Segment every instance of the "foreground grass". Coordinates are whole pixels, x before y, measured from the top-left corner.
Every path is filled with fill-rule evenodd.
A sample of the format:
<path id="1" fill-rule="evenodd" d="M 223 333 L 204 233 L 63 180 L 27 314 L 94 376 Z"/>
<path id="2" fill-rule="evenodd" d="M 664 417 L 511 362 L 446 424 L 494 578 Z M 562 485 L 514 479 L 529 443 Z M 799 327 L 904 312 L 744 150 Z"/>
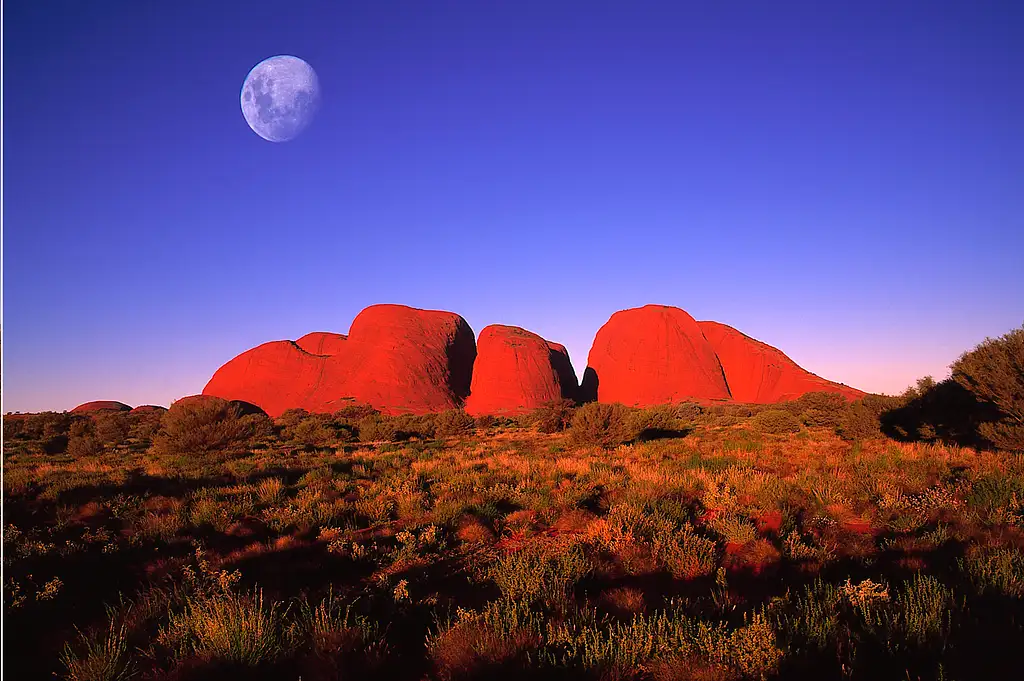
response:
<path id="1" fill-rule="evenodd" d="M 4 463 L 5 670 L 20 678 L 122 679 L 286 678 L 521 678 L 524 669 L 542 677 L 624 679 L 862 678 L 867 679 L 989 679 L 1012 672 L 1024 637 L 1024 457 L 872 438 L 849 443 L 823 427 L 769 436 L 742 418 L 729 425 L 696 425 L 657 439 L 609 448 L 582 444 L 569 433 L 544 434 L 505 423 L 446 438 L 395 443 L 352 443 L 317 434 L 316 446 L 300 445 L 276 430 L 239 453 L 180 454 L 135 437 L 84 455 L 48 454 L 23 446 Z"/>

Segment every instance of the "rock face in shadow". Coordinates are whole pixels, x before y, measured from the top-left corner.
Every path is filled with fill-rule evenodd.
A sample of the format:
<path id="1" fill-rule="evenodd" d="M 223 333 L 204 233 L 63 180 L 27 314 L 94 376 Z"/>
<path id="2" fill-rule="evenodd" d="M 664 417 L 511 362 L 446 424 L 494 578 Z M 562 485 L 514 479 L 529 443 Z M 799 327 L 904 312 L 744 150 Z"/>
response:
<path id="1" fill-rule="evenodd" d="M 476 350 L 473 332 L 462 316 L 449 312 L 421 310 L 399 305 L 376 305 L 364 309 L 353 321 L 348 336 L 318 332 L 305 335 L 299 342 L 277 341 L 266 343 L 239 355 L 220 368 L 203 390 L 203 394 L 246 401 L 259 406 L 272 417 L 290 408 L 302 408 L 311 412 L 330 413 L 353 400 L 369 404 L 385 413 L 426 413 L 459 407 L 468 396 Z"/>
<path id="2" fill-rule="evenodd" d="M 805 370 L 778 349 L 749 337 L 730 326 L 712 321 L 702 321 L 697 323 L 717 355 L 723 369 L 732 398 L 737 401 L 751 403 L 772 403 L 795 399 L 806 393 L 824 391 L 838 393 L 851 401 L 862 397 L 865 393 L 845 385 L 829 381 Z"/>
<path id="3" fill-rule="evenodd" d="M 132 409 L 129 405 L 116 401 L 99 400 L 97 401 L 92 401 L 81 404 L 72 409 L 70 413 L 75 413 L 80 414 L 85 413 L 108 412 L 126 412 Z"/>
<path id="4" fill-rule="evenodd" d="M 470 395 L 465 404 L 465 410 L 472 415 L 490 414 L 501 415 L 514 415 L 533 410 L 550 401 L 561 399 L 575 399 L 578 388 L 567 350 L 562 345 L 549 342 L 538 335 L 518 327 L 499 325 L 491 325 L 482 330 L 477 342 L 477 356 L 473 370 Z"/>
<path id="5" fill-rule="evenodd" d="M 648 305 L 614 313 L 606 324 L 598 331 L 589 355 L 582 391 L 587 398 L 609 403 L 620 402 L 629 406 L 645 406 L 679 402 L 695 399 L 728 399 L 730 394 L 722 368 L 717 356 L 695 320 L 682 309 L 666 306 Z"/>

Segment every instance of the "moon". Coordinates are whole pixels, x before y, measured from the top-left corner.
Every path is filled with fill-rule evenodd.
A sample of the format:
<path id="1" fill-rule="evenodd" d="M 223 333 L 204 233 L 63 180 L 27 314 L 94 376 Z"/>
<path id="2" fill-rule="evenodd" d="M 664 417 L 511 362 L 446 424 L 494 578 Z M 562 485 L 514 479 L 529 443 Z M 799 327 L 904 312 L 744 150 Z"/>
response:
<path id="1" fill-rule="evenodd" d="M 311 66 L 300 58 L 289 55 L 277 55 L 264 60 L 251 69 L 242 86 L 240 101 L 243 115 L 250 128 L 263 139 L 273 142 L 285 142 L 293 139 L 309 126 L 319 107 L 320 101 L 320 90 L 317 75 Z"/>

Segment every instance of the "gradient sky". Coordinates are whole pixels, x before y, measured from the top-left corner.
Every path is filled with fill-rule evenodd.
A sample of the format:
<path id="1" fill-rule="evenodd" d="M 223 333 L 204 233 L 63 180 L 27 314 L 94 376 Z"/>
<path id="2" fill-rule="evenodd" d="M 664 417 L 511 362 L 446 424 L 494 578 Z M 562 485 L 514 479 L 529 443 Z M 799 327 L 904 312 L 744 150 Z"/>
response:
<path id="1" fill-rule="evenodd" d="M 160 404 L 200 391 L 218 366 L 251 346 L 316 330 L 345 332 L 360 308 L 386 302 L 459 312 L 477 332 L 491 322 L 519 325 L 566 345 L 580 375 L 595 332 L 615 310 L 652 303 L 681 306 L 698 319 L 716 319 L 777 347 L 814 373 L 870 391 L 897 393 L 925 373 L 941 377 L 961 351 L 1024 322 L 1024 4 L 1018 0 L 802 2 L 395 1 L 263 3 L 15 0 L 4 3 L 3 94 L 3 411 L 64 410 L 93 398 Z M 253 65 L 274 54 L 298 55 L 316 68 L 324 94 L 318 117 L 304 134 L 290 143 L 268 143 L 249 130 L 239 108 L 240 85 Z"/>

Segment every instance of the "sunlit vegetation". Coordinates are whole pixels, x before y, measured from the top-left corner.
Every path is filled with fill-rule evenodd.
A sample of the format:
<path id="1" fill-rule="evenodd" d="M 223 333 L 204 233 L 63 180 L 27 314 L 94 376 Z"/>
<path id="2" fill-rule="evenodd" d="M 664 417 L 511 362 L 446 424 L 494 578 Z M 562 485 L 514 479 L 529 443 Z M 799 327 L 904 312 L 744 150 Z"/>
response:
<path id="1" fill-rule="evenodd" d="M 4 563 L 5 669 L 15 678 L 114 679 L 467 679 L 472 678 L 715 679 L 1008 679 L 1024 645 L 1024 456 L 1011 450 L 944 443 L 939 430 L 902 442 L 884 436 L 886 415 L 937 388 L 926 382 L 899 401 L 873 396 L 853 405 L 821 393 L 774 406 L 683 404 L 642 410 L 613 405 L 555 403 L 520 418 L 471 418 L 459 411 L 430 416 L 386 417 L 358 404 L 331 416 L 292 411 L 275 420 L 240 413 L 226 403 L 179 405 L 165 413 L 84 416 L 55 413 L 4 418 Z M 1010 434 L 1013 405 L 1003 405 L 997 432 Z"/>

